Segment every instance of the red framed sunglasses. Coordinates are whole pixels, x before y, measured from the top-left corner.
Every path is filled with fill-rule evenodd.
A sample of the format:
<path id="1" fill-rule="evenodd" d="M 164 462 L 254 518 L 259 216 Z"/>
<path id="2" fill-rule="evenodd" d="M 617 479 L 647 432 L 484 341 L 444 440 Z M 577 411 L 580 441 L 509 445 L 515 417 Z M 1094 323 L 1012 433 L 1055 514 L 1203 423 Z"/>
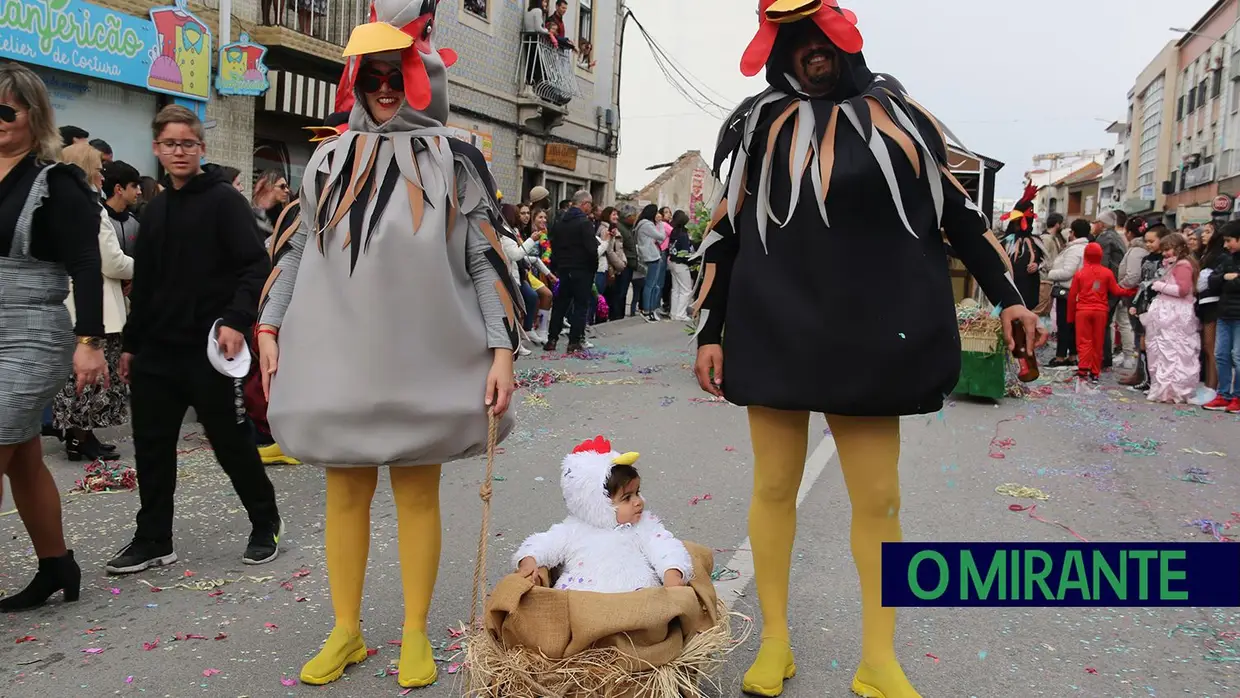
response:
<path id="1" fill-rule="evenodd" d="M 393 92 L 400 93 L 404 91 L 403 77 L 400 71 L 393 71 L 385 74 L 372 71 L 368 71 L 360 74 L 357 81 L 358 87 L 363 93 L 370 94 L 379 92 L 385 83 Z"/>

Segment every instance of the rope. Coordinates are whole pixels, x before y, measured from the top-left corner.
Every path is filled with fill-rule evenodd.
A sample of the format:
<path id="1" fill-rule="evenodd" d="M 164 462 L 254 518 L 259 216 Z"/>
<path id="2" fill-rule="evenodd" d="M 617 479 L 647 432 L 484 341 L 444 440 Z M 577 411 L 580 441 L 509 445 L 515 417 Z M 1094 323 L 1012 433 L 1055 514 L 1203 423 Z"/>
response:
<path id="1" fill-rule="evenodd" d="M 492 485 L 494 474 L 494 462 L 498 437 L 498 420 L 493 413 L 489 412 L 486 470 L 479 492 L 482 503 L 482 516 L 474 574 L 469 629 L 475 630 L 485 597 L 485 592 L 492 492 Z"/>

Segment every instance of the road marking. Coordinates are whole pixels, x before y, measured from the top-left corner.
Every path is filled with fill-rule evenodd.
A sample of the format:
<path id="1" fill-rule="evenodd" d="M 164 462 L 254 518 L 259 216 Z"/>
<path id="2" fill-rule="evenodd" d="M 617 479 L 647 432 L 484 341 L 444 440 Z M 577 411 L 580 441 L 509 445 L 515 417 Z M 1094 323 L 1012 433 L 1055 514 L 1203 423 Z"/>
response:
<path id="1" fill-rule="evenodd" d="M 732 558 L 725 564 L 726 568 L 736 571 L 738 575 L 735 579 L 717 582 L 716 587 L 718 596 L 723 599 L 726 605 L 730 610 L 753 578 L 754 564 L 748 536 L 738 547 Z M 824 470 L 826 465 L 836 453 L 836 445 L 831 435 L 826 435 L 806 461 L 802 479 L 798 492 L 796 503 L 798 509 L 806 498 L 809 492 Z"/>

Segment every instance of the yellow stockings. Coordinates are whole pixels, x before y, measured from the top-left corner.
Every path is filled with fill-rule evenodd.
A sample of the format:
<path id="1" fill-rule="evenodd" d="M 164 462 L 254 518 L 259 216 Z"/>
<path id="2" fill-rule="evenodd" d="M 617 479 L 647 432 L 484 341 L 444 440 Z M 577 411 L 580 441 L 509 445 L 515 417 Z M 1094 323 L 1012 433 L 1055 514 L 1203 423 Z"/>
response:
<path id="1" fill-rule="evenodd" d="M 895 659 L 894 646 L 895 609 L 881 607 L 881 542 L 900 542 L 898 465 L 900 441 L 898 417 L 862 418 L 827 416 L 838 450 L 842 470 L 852 506 L 851 546 L 860 581 L 862 602 L 862 662 L 851 686 L 854 692 L 870 698 L 918 698 Z M 764 621 L 762 644 L 758 657 L 744 677 L 743 689 L 748 693 L 765 696 L 780 696 L 784 680 L 797 672 L 790 647 L 787 614 L 791 557 L 796 528 L 796 501 L 807 454 L 809 413 L 751 407 L 748 411 L 755 457 L 754 490 L 749 513 L 750 542 L 754 560 L 756 584 Z"/>
<path id="2" fill-rule="evenodd" d="M 361 635 L 360 614 L 371 527 L 370 506 L 377 484 L 378 468 L 327 468 L 326 555 L 336 626 L 318 655 L 304 666 L 301 676 L 302 682 L 319 685 L 338 679 L 348 665 L 363 661 L 367 649 Z M 405 606 L 405 619 L 398 679 L 402 687 L 425 686 L 435 682 L 437 674 L 426 632 L 427 617 L 439 563 L 441 532 L 439 503 L 440 465 L 390 468 L 391 483 L 398 516 L 398 535 Z"/>

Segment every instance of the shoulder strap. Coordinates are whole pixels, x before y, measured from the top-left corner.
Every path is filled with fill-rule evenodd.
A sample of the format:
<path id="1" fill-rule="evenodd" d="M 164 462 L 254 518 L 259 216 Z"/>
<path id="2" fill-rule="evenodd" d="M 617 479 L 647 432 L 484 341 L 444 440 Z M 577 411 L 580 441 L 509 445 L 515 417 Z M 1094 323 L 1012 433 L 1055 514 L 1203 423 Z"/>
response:
<path id="1" fill-rule="evenodd" d="M 29 259 L 30 241 L 34 214 L 41 205 L 48 194 L 48 186 L 47 182 L 48 172 L 57 165 L 53 164 L 43 167 L 37 175 L 24 203 L 18 218 L 9 254 L 11 258 Z"/>

